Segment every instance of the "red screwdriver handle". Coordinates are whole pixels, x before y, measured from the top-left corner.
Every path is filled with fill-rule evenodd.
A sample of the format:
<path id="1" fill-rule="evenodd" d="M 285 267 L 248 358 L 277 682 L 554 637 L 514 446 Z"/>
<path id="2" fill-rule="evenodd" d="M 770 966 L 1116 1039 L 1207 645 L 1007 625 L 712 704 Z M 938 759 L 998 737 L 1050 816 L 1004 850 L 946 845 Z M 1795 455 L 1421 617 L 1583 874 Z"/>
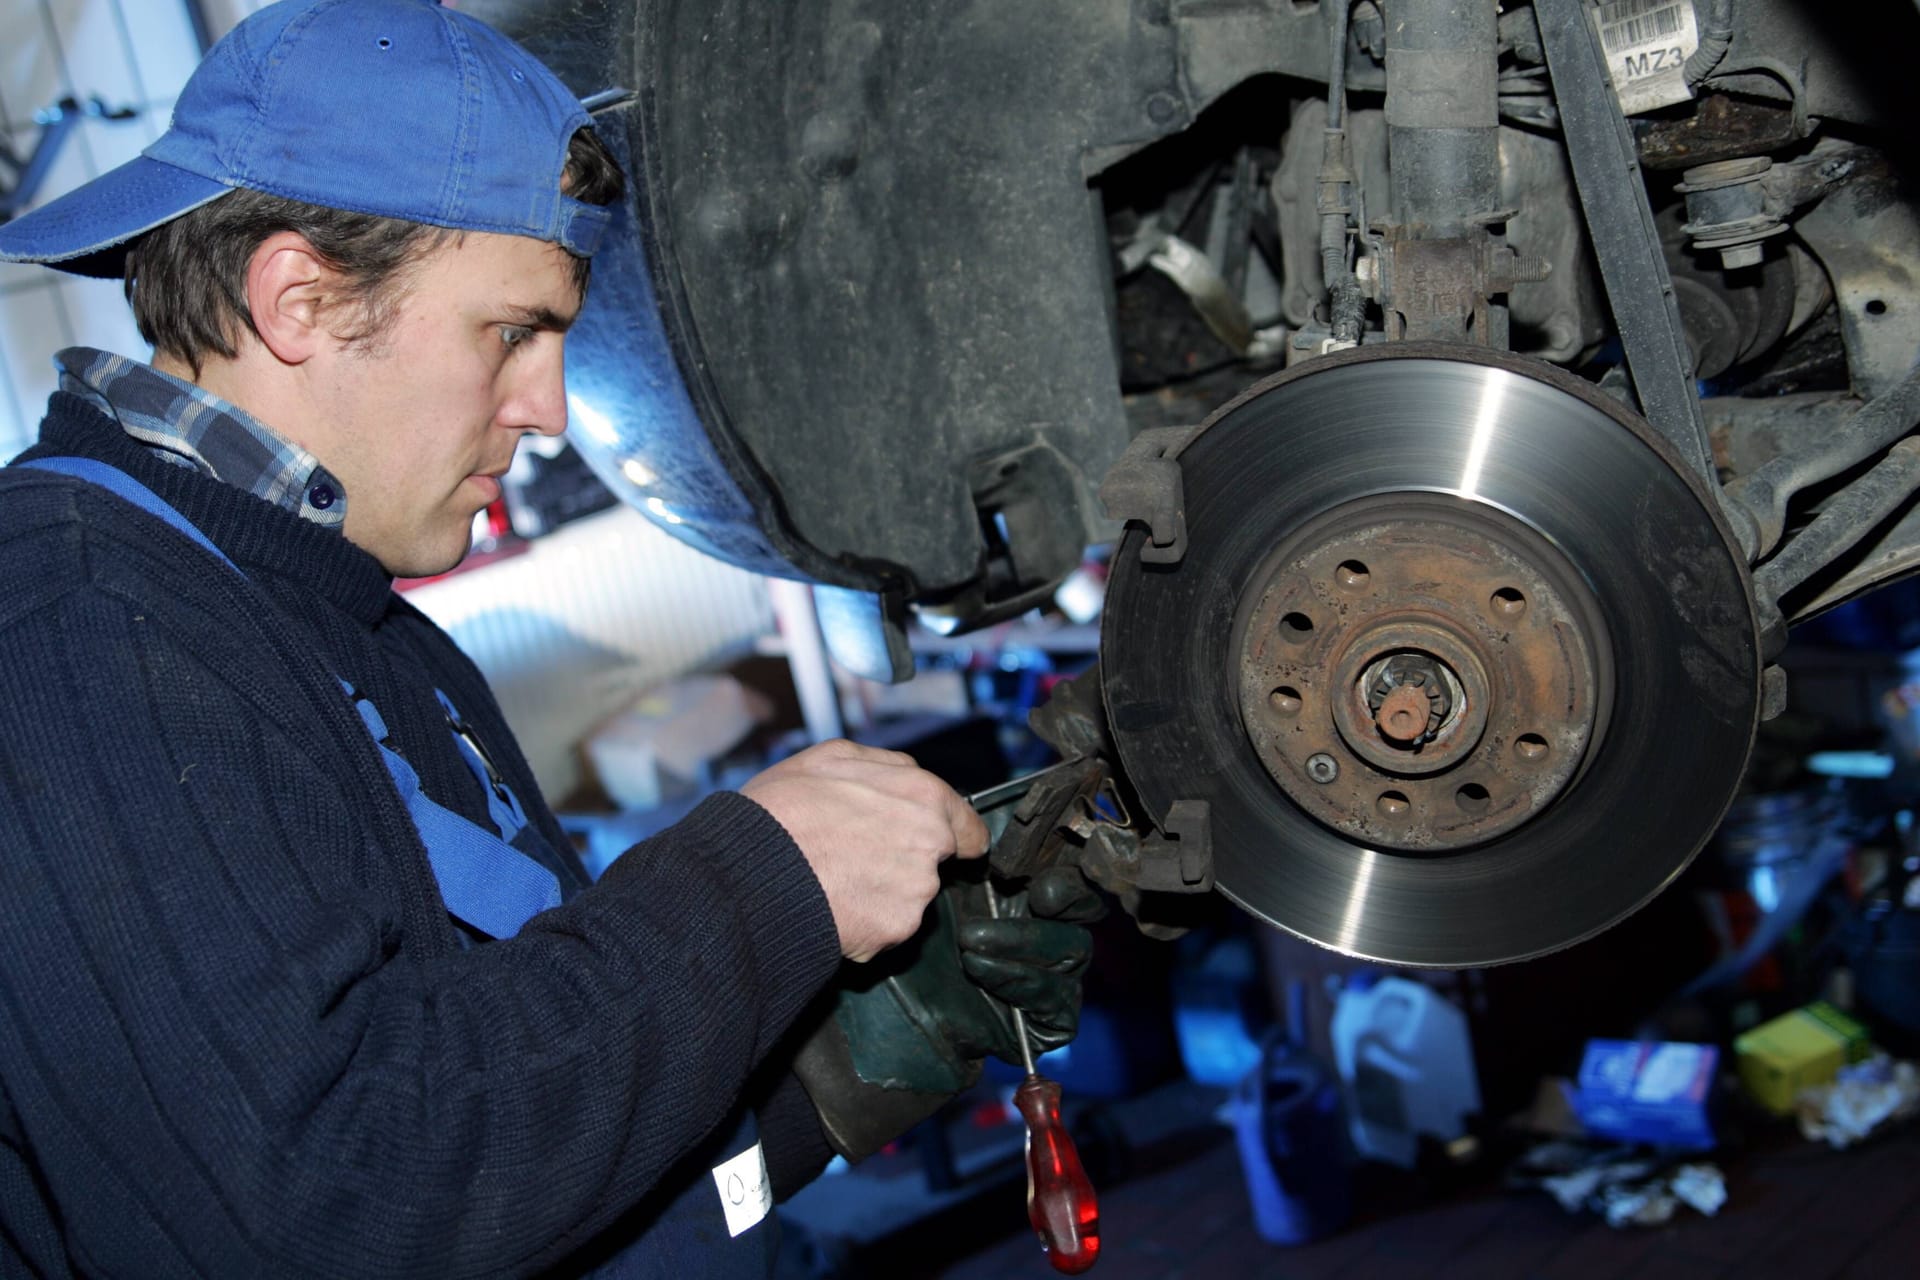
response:
<path id="1" fill-rule="evenodd" d="M 1056 1272 L 1079 1274 L 1091 1268 L 1099 1256 L 1099 1220 L 1096 1196 L 1060 1116 L 1060 1085 L 1037 1075 L 1029 1075 L 1015 1092 L 1013 1102 L 1027 1123 L 1028 1208 L 1030 1220 Z"/>

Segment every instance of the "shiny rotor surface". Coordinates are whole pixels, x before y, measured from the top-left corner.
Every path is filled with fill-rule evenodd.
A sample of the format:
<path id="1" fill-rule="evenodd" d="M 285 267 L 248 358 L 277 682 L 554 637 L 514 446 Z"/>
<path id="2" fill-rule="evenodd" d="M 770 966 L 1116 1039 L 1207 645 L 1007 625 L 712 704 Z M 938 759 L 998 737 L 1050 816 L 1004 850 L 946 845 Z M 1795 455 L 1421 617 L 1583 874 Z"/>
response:
<path id="1" fill-rule="evenodd" d="M 1179 565 L 1142 565 L 1135 530 L 1116 552 L 1102 637 L 1103 689 L 1121 763 L 1151 813 L 1162 816 L 1177 799 L 1210 804 L 1217 883 L 1226 896 L 1267 921 L 1341 952 L 1401 965 L 1470 966 L 1520 959 L 1578 942 L 1630 913 L 1674 879 L 1713 830 L 1738 785 L 1757 720 L 1759 661 L 1753 608 L 1743 566 L 1700 491 L 1628 415 L 1570 376 L 1519 359 L 1397 347 L 1322 360 L 1261 385 L 1222 411 L 1180 454 L 1189 548 Z M 1349 503 L 1400 493 L 1450 495 L 1531 529 L 1574 565 L 1605 616 L 1611 689 L 1606 732 L 1568 791 L 1516 829 L 1468 850 L 1399 851 L 1371 848 L 1309 817 L 1264 770 L 1243 729 L 1234 673 L 1237 634 L 1270 553 L 1304 523 Z"/>

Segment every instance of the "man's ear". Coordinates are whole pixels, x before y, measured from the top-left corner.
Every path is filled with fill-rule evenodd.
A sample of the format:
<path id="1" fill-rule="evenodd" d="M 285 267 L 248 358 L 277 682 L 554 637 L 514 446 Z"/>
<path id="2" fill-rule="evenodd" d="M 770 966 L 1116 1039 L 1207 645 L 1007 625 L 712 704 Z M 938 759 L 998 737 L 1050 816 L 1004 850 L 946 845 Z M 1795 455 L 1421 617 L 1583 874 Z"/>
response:
<path id="1" fill-rule="evenodd" d="M 281 231 L 269 237 L 256 248 L 249 262 L 246 277 L 246 299 L 254 330 L 265 347 L 283 364 L 300 365 L 317 353 L 329 338 L 322 322 L 329 292 L 337 286 L 338 275 L 322 260 L 305 237 L 294 231 Z"/>

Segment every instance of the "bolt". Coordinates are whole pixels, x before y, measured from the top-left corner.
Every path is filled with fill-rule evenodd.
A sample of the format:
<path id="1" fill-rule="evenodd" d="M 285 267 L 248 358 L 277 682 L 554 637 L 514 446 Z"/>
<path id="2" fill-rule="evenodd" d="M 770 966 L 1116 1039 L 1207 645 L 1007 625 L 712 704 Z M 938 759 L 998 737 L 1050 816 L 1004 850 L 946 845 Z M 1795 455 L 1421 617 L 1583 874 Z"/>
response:
<path id="1" fill-rule="evenodd" d="M 1366 701 L 1381 733 L 1392 743 L 1411 746 L 1418 745 L 1445 720 L 1452 708 L 1448 685 L 1438 660 L 1422 653 L 1402 653 L 1391 656 L 1374 668 L 1375 673 L 1367 685 Z"/>
<path id="2" fill-rule="evenodd" d="M 1759 242 L 1726 247 L 1720 251 L 1723 269 L 1732 270 L 1759 265 L 1763 259 L 1763 249 Z"/>
<path id="3" fill-rule="evenodd" d="M 1178 103 L 1169 93 L 1159 92 L 1151 95 L 1146 102 L 1146 110 L 1150 120 L 1155 124 L 1164 125 L 1174 120 L 1178 110 Z"/>
<path id="4" fill-rule="evenodd" d="M 1355 261 L 1355 277 L 1362 291 L 1368 297 L 1378 301 L 1381 281 L 1377 258 L 1373 255 L 1363 255 Z"/>
<path id="5" fill-rule="evenodd" d="M 1538 282 L 1545 281 L 1550 277 L 1552 270 L 1551 261 L 1537 255 L 1517 253 L 1514 258 L 1510 277 L 1515 283 Z"/>
<path id="6" fill-rule="evenodd" d="M 1308 758 L 1305 764 L 1306 773 L 1315 783 L 1326 784 L 1335 781 L 1339 774 L 1339 765 L 1331 755 L 1324 753 L 1316 753 Z"/>
<path id="7" fill-rule="evenodd" d="M 1426 732 L 1432 711 L 1432 704 L 1426 692 L 1415 684 L 1401 684 L 1387 693 L 1376 712 L 1375 721 L 1381 733 L 1390 740 L 1401 743 L 1411 743 Z"/>
<path id="8" fill-rule="evenodd" d="M 1492 293 L 1508 293 L 1519 283 L 1544 281 L 1552 273 L 1552 263 L 1541 256 L 1522 253 L 1510 246 L 1504 245 L 1492 247 L 1490 242 L 1483 242 L 1482 280 L 1486 291 Z"/>

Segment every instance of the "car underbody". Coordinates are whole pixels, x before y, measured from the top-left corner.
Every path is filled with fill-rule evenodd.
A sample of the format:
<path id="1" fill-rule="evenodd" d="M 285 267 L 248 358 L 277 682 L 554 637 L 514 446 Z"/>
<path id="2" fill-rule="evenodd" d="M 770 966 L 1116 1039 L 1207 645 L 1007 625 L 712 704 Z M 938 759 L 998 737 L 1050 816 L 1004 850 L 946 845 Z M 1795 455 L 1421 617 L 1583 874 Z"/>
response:
<path id="1" fill-rule="evenodd" d="M 859 675 L 894 681 L 912 674 L 907 619 L 974 628 L 1043 604 L 1093 543 L 1114 545 L 1098 668 L 1042 715 L 1040 729 L 1076 769 L 1031 790 L 1017 817 L 1037 850 L 1074 858 L 1154 930 L 1164 903 L 1212 887 L 1267 921 L 1340 951 L 1395 963 L 1470 966 L 1537 956 L 1602 930 L 1670 884 L 1710 835 L 1736 791 L 1759 722 L 1785 704 L 1778 658 L 1791 626 L 1918 568 L 1920 277 L 1903 80 L 1920 21 L 1908 0 L 1876 0 L 1825 12 L 1794 0 L 1085 0 L 1039 7 L 996 0 L 909 10 L 857 0 L 471 0 L 465 7 L 529 44 L 581 94 L 634 178 L 621 236 L 600 258 L 570 364 L 575 443 L 613 490 L 692 544 L 754 571 L 814 581 L 834 654 Z"/>

